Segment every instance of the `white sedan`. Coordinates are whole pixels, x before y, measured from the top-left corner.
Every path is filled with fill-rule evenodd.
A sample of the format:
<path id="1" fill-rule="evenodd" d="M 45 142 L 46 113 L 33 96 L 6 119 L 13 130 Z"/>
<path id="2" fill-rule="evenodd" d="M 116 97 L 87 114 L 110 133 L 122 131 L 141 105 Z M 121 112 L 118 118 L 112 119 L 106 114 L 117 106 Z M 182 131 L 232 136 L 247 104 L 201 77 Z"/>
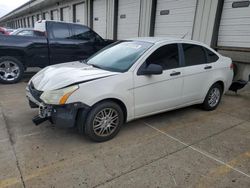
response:
<path id="1" fill-rule="evenodd" d="M 228 90 L 233 78 L 233 71 L 232 60 L 219 54 L 209 47 L 202 43 L 188 40 L 169 38 L 152 38 L 138 38 L 116 42 L 102 50 L 87 60 L 55 65 L 47 67 L 36 74 L 30 81 L 26 89 L 31 108 L 39 107 L 39 115 L 33 118 L 34 124 L 39 124 L 46 120 L 50 120 L 53 123 L 59 126 L 70 127 L 78 126 L 79 131 L 86 134 L 89 138 L 95 141 L 105 141 L 111 139 L 117 134 L 124 123 L 135 119 L 163 112 L 196 104 L 201 104 L 205 110 L 214 110 L 218 105 L 224 92 Z"/>

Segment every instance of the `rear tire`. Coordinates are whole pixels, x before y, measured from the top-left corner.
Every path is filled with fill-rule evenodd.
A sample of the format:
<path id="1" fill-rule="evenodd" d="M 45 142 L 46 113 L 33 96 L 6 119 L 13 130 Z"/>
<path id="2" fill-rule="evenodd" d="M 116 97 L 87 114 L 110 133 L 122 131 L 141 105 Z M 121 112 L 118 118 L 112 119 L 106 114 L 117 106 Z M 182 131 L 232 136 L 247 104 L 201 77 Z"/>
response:
<path id="1" fill-rule="evenodd" d="M 95 105 L 88 114 L 85 124 L 85 134 L 93 141 L 99 142 L 103 142 L 111 139 L 115 137 L 118 133 L 124 121 L 124 115 L 122 110 L 120 106 L 117 104 L 111 101 L 105 101 Z"/>
<path id="2" fill-rule="evenodd" d="M 203 109 L 209 111 L 215 110 L 218 106 L 221 100 L 222 95 L 223 91 L 222 87 L 219 83 L 215 83 L 215 84 L 211 86 L 208 92 L 202 105 Z"/>
<path id="3" fill-rule="evenodd" d="M 18 82 L 22 79 L 24 72 L 24 65 L 17 59 L 13 57 L 5 56 L 7 57 L 1 57 L 0 60 L 0 83 L 7 84 L 13 84 Z"/>

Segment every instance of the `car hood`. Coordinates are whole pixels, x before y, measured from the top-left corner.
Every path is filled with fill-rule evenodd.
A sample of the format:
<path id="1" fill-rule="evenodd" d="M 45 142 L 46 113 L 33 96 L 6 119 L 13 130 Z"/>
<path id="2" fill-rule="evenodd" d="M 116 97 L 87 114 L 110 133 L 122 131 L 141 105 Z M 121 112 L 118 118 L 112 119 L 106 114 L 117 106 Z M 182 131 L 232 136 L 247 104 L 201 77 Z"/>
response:
<path id="1" fill-rule="evenodd" d="M 89 81 L 106 77 L 119 74 L 120 73 L 114 72 L 112 72 L 96 68 L 92 66 L 76 61 L 78 62 L 73 62 L 60 64 L 47 67 L 38 72 L 37 74 L 32 77 L 31 81 L 36 89 L 40 91 L 53 90 L 59 89 L 70 85 Z"/>

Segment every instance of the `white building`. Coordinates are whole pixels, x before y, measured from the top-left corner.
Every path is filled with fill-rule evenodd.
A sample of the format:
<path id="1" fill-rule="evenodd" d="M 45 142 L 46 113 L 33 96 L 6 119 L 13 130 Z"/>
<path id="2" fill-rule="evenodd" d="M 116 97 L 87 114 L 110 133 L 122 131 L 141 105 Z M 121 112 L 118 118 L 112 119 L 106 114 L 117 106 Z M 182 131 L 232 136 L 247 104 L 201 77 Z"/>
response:
<path id="1" fill-rule="evenodd" d="M 233 58 L 233 60 L 239 63 L 240 74 L 237 76 L 248 80 L 250 72 L 250 0 L 70 0 L 31 0 L 25 4 L 1 18 L 0 19 L 0 25 L 16 28 L 21 27 L 32 27 L 35 21 L 42 19 L 81 23 L 89 26 L 104 38 L 115 39 L 122 39 L 140 36 L 164 36 L 183 37 L 200 41 L 208 44 L 222 53 Z"/>

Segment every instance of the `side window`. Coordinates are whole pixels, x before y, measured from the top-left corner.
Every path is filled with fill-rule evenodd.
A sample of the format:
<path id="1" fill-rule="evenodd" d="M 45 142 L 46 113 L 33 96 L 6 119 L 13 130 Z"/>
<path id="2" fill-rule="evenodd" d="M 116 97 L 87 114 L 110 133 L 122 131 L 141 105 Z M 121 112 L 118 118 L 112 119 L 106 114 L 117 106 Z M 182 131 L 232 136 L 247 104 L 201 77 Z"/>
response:
<path id="1" fill-rule="evenodd" d="M 206 63 L 206 55 L 204 50 L 203 47 L 197 45 L 189 44 L 183 44 L 184 55 L 185 59 L 185 64 L 186 66 L 190 66 L 204 64 Z"/>
<path id="2" fill-rule="evenodd" d="M 69 38 L 73 39 L 82 40 L 91 41 L 93 42 L 97 40 L 98 36 L 92 31 L 88 28 L 83 26 L 77 25 L 72 25 L 72 27 L 73 35 Z"/>
<path id="3" fill-rule="evenodd" d="M 210 63 L 216 62 L 219 58 L 215 53 L 210 50 L 206 48 L 204 48 L 207 54 L 207 62 Z"/>
<path id="4" fill-rule="evenodd" d="M 42 37 L 46 36 L 45 35 L 45 32 L 35 31 L 33 31 L 33 36 Z"/>
<path id="5" fill-rule="evenodd" d="M 33 32 L 34 31 L 24 30 L 20 32 L 16 35 L 25 36 L 33 36 Z"/>
<path id="6" fill-rule="evenodd" d="M 54 38 L 61 39 L 66 39 L 70 37 L 70 33 L 69 28 L 67 24 L 59 23 L 53 23 L 52 27 L 52 31 Z"/>
<path id="7" fill-rule="evenodd" d="M 168 44 L 170 45 L 166 45 L 159 48 L 148 57 L 146 61 L 147 65 L 150 64 L 158 64 L 162 66 L 164 70 L 171 69 L 179 67 L 179 62 L 178 45 L 176 44 Z"/>

